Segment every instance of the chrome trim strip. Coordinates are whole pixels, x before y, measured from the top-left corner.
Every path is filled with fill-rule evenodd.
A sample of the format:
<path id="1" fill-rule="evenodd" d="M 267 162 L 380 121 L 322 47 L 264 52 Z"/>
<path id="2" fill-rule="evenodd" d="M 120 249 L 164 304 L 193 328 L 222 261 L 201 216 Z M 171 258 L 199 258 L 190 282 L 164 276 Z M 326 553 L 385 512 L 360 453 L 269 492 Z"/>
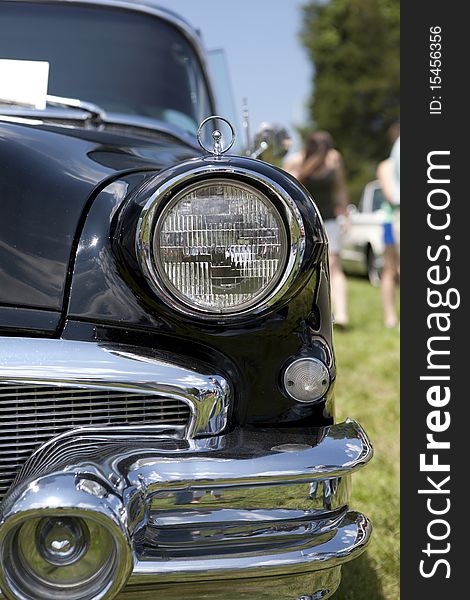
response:
<path id="1" fill-rule="evenodd" d="M 196 584 L 189 582 L 184 582 L 173 585 L 155 583 L 150 586 L 139 585 L 126 587 L 117 600 L 153 600 L 161 596 L 169 600 L 189 599 L 196 600 L 325 600 L 333 595 L 338 588 L 341 580 L 341 566 L 333 568 L 327 568 L 314 572 L 305 571 L 291 575 L 276 577 L 267 577 L 255 579 L 244 578 L 243 573 L 235 579 L 209 582 L 201 581 Z"/>
<path id="2" fill-rule="evenodd" d="M 353 420 L 322 428 L 322 439 L 313 443 L 310 435 L 237 431 L 209 440 L 190 440 L 189 450 L 179 450 L 176 456 L 159 456 L 160 452 L 146 453 L 127 463 L 126 478 L 137 487 L 141 487 L 144 481 L 147 496 L 165 489 L 199 489 L 240 486 L 263 486 L 312 482 L 318 479 L 330 479 L 352 474 L 369 462 L 373 454 L 372 446 L 361 427 Z M 275 440 L 282 439 L 282 445 L 276 444 Z M 184 460 L 190 456 L 190 461 Z"/>
<path id="3" fill-rule="evenodd" d="M 341 580 L 341 567 L 335 567 L 312 572 L 302 572 L 288 576 L 254 579 L 245 579 L 242 574 L 238 579 L 210 582 L 202 581 L 195 585 L 191 582 L 176 584 L 178 585 L 156 583 L 148 586 L 140 585 L 127 586 L 119 595 L 116 600 L 154 600 L 160 596 L 168 600 L 178 600 L 190 598 L 194 600 L 261 600 L 325 600 L 331 597 L 338 588 Z M 0 600 L 5 599 L 0 590 Z"/>
<path id="4" fill-rule="evenodd" d="M 190 168 L 182 174 L 171 177 L 168 171 L 157 176 L 162 182 L 146 203 L 139 219 L 136 232 L 136 253 L 145 277 L 152 289 L 176 311 L 206 320 L 222 321 L 261 313 L 280 301 L 298 275 L 301 267 L 305 249 L 305 229 L 300 211 L 293 200 L 277 182 L 254 170 L 234 165 L 219 165 L 215 161 L 203 166 Z M 283 216 L 287 222 L 290 238 L 290 247 L 284 272 L 274 289 L 254 307 L 231 313 L 220 313 L 204 311 L 188 303 L 182 303 L 164 286 L 154 264 L 152 249 L 156 220 L 162 205 L 171 196 L 171 192 L 177 187 L 189 186 L 195 177 L 214 175 L 229 178 L 242 177 L 267 190 L 277 198 L 283 208 Z"/>
<path id="5" fill-rule="evenodd" d="M 205 434 L 218 434 L 226 427 L 230 390 L 228 382 L 221 376 L 206 368 L 200 373 L 181 356 L 167 354 L 163 357 L 159 352 L 128 346 L 65 340 L 25 338 L 2 338 L 0 342 L 0 385 L 26 384 L 73 386 L 97 389 L 110 389 L 138 393 L 153 394 L 181 400 L 190 406 L 192 417 L 185 434 L 189 436 Z"/>
<path id="6" fill-rule="evenodd" d="M 201 490 L 244 486 L 261 487 L 283 484 L 311 483 L 317 480 L 336 479 L 353 473 L 368 463 L 373 456 L 373 449 L 365 433 L 358 423 L 351 419 L 322 429 L 320 439 L 314 440 L 311 435 L 273 432 L 236 430 L 231 433 L 214 437 L 178 440 L 162 436 L 158 429 L 147 427 L 101 429 L 90 427 L 74 429 L 49 440 L 30 457 L 18 477 L 18 481 L 36 476 L 36 465 L 46 465 L 46 470 L 56 470 L 60 465 L 73 463 L 82 446 L 86 457 L 91 446 L 96 448 L 97 472 L 104 467 L 106 473 L 114 471 L 137 490 L 145 490 L 146 500 L 163 490 L 172 491 L 183 489 Z M 120 461 L 112 454 L 119 449 Z M 113 461 L 108 464 L 110 455 Z"/>
<path id="7" fill-rule="evenodd" d="M 269 553 L 258 553 L 254 555 L 217 558 L 211 556 L 206 559 L 177 560 L 165 561 L 138 560 L 135 564 L 133 573 L 127 585 L 158 583 L 164 581 L 168 583 L 184 581 L 212 580 L 246 578 L 256 578 L 280 576 L 306 571 L 313 571 L 336 567 L 359 556 L 369 543 L 372 530 L 370 521 L 362 514 L 350 510 L 331 531 L 331 535 L 322 540 L 321 535 L 311 535 L 309 540 L 301 548 Z"/>

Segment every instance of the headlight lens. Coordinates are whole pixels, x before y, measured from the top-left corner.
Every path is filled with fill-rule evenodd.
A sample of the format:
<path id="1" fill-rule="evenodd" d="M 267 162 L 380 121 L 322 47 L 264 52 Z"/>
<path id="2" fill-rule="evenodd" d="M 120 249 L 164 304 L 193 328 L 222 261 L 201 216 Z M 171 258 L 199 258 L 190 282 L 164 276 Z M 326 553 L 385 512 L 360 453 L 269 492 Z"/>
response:
<path id="1" fill-rule="evenodd" d="M 153 260 L 158 274 L 167 289 L 183 303 L 207 312 L 226 314 L 240 312 L 261 302 L 276 286 L 285 269 L 289 242 L 286 228 L 280 214 L 271 201 L 254 187 L 234 180 L 222 179 L 213 179 L 184 188 L 165 208 L 157 221 L 152 244 Z"/>

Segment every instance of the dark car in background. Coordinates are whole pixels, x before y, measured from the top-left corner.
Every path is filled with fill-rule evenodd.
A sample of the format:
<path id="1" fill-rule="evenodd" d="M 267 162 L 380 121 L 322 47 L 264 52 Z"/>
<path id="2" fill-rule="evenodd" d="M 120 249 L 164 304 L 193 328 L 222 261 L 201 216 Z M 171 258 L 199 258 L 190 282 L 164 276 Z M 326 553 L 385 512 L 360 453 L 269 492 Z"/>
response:
<path id="1" fill-rule="evenodd" d="M 349 508 L 351 475 L 369 461 L 373 452 L 366 434 L 356 421 L 335 422 L 334 404 L 335 366 L 325 234 L 314 202 L 292 177 L 263 161 L 223 153 L 227 145 L 211 128 L 196 141 L 200 122 L 217 111 L 199 36 L 186 22 L 149 1 L 0 1 L 0 60 L 45 63 L 48 70 L 47 98 L 41 107 L 6 91 L 0 106 L 0 595 L 10 600 L 82 600 L 122 598 L 267 599 L 329 598 L 338 587 L 342 564 L 361 554 L 368 542 L 372 528 L 366 516 Z"/>

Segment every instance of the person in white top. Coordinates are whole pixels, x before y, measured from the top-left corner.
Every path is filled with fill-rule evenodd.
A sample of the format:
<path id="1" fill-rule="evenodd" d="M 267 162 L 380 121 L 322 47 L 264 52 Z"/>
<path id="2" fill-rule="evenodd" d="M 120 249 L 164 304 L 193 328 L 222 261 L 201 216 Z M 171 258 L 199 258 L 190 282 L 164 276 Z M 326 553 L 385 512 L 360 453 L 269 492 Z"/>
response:
<path id="1" fill-rule="evenodd" d="M 384 313 L 384 322 L 386 327 L 391 328 L 397 326 L 398 322 L 395 299 L 399 277 L 400 253 L 400 137 L 398 132 L 398 136 L 394 141 L 390 157 L 379 164 L 377 170 L 377 176 L 387 203 L 384 207 L 386 217 L 384 224 L 384 241 L 385 245 L 383 270 L 381 277 L 381 290 Z"/>

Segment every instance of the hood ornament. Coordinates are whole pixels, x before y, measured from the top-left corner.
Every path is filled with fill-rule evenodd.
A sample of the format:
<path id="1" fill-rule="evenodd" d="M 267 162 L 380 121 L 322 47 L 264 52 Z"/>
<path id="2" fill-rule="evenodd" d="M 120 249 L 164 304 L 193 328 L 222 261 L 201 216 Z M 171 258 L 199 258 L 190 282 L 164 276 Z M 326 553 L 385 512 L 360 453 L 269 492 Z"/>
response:
<path id="1" fill-rule="evenodd" d="M 233 127 L 227 119 L 216 115 L 208 117 L 201 122 L 197 134 L 198 142 L 202 149 L 211 154 L 216 158 L 218 158 L 228 151 L 233 145 L 235 141 L 235 133 Z M 224 148 L 223 145 L 223 135 L 219 129 L 214 129 L 212 133 L 213 147 L 210 149 L 203 143 L 202 138 L 203 129 L 209 121 L 216 121 L 219 120 L 227 124 L 230 129 L 231 135 L 230 143 Z"/>

